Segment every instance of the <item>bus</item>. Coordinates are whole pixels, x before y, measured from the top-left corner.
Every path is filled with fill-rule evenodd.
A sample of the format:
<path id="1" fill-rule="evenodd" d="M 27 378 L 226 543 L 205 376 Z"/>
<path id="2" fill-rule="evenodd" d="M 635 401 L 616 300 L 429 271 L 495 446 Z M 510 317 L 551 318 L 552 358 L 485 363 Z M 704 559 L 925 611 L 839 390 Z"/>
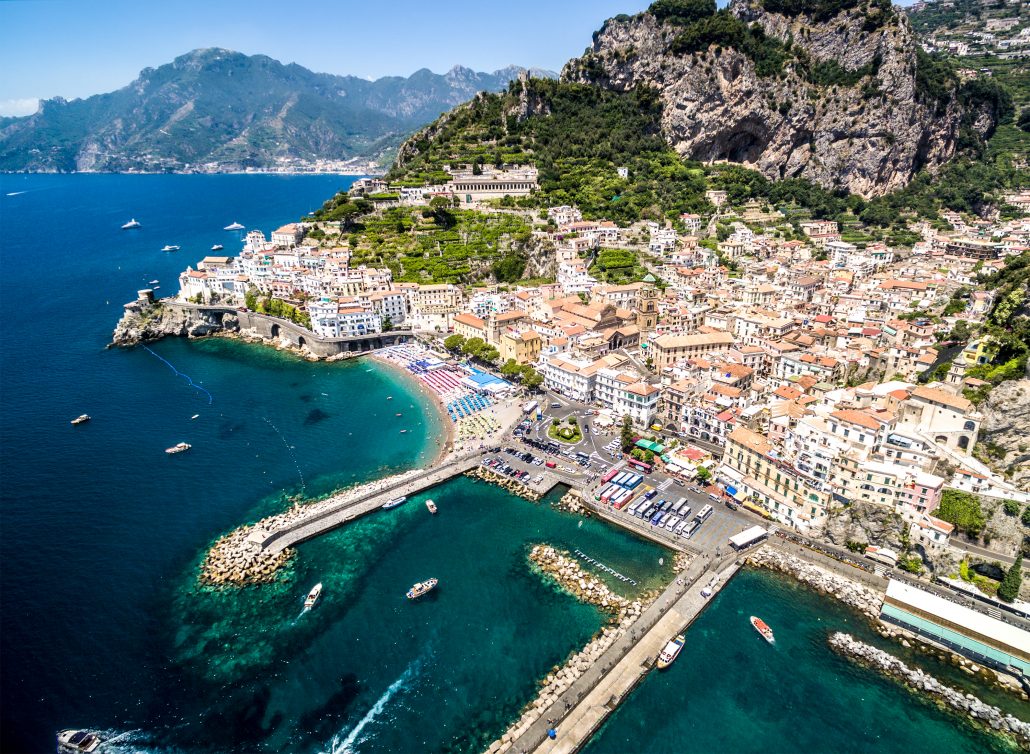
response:
<path id="1" fill-rule="evenodd" d="M 672 508 L 673 512 L 679 515 L 685 515 L 681 513 L 683 508 L 687 503 L 687 498 L 681 496 L 675 503 Z"/>
<path id="2" fill-rule="evenodd" d="M 644 498 L 640 498 L 635 501 L 629 505 L 629 507 L 625 509 L 625 512 L 632 516 L 635 516 L 639 507 L 648 503 Z"/>
<path id="3" fill-rule="evenodd" d="M 525 414 L 530 414 L 535 411 L 538 407 L 538 401 L 532 400 L 522 406 L 522 412 Z"/>
<path id="4" fill-rule="evenodd" d="M 643 476 L 636 474 L 632 474 L 628 480 L 623 484 L 629 489 L 635 489 L 643 480 Z"/>
<path id="5" fill-rule="evenodd" d="M 611 497 L 614 492 L 619 489 L 619 488 L 612 484 L 608 484 L 601 488 L 599 495 L 599 499 L 603 502 L 607 502 Z"/>
<path id="6" fill-rule="evenodd" d="M 628 460 L 628 465 L 641 470 L 645 473 L 650 473 L 652 470 L 652 465 L 631 457 Z"/>
<path id="7" fill-rule="evenodd" d="M 619 469 L 617 467 L 613 467 L 602 477 L 601 482 L 602 484 L 606 484 L 612 480 L 616 476 L 620 473 Z"/>
<path id="8" fill-rule="evenodd" d="M 617 509 L 621 509 L 630 503 L 634 500 L 635 496 L 631 491 L 626 491 L 627 494 L 619 499 L 614 506 Z"/>
<path id="9" fill-rule="evenodd" d="M 713 513 L 713 509 L 711 505 L 706 504 L 698 513 L 695 517 L 695 520 L 701 523 L 705 521 Z"/>

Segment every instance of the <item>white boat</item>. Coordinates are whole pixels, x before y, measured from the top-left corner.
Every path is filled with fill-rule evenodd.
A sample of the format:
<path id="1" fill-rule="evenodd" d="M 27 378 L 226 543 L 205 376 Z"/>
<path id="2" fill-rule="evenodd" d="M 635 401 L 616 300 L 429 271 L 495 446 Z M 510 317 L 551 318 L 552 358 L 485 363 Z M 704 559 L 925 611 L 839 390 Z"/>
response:
<path id="1" fill-rule="evenodd" d="M 172 252 L 180 250 L 181 247 L 177 245 L 165 245 L 160 251 L 167 252 Z"/>
<path id="2" fill-rule="evenodd" d="M 149 281 L 148 285 L 155 285 L 159 284 L 160 281 L 156 279 Z"/>
<path id="3" fill-rule="evenodd" d="M 192 447 L 190 444 L 184 442 L 180 442 L 164 451 L 168 454 L 175 454 L 184 452 L 188 450 Z"/>
<path id="4" fill-rule="evenodd" d="M 59 752 L 92 752 L 98 748 L 102 741 L 97 735 L 89 731 L 85 730 L 66 729 L 59 732 L 57 738 Z"/>
<path id="5" fill-rule="evenodd" d="M 224 246 L 221 244 L 215 244 L 211 247 L 211 251 L 219 251 L 224 249 Z"/>
<path id="6" fill-rule="evenodd" d="M 406 500 L 406 496 L 400 496 L 402 497 L 394 498 L 389 500 L 380 507 L 385 510 L 393 508 L 403 504 Z"/>
<path id="7" fill-rule="evenodd" d="M 224 230 L 229 231 L 236 231 L 245 229 L 245 226 L 234 221 L 231 225 L 225 226 Z"/>
<path id="8" fill-rule="evenodd" d="M 199 418 L 200 415 L 198 414 L 193 414 L 195 415 L 191 416 L 191 420 L 195 420 L 195 419 Z"/>
<path id="9" fill-rule="evenodd" d="M 435 514 L 437 513 L 438 509 L 434 501 L 430 499 L 426 501 L 426 506 L 430 513 Z"/>
<path id="10" fill-rule="evenodd" d="M 304 601 L 304 607 L 307 611 L 314 606 L 318 600 L 322 590 L 322 583 L 317 583 L 310 591 Z"/>
<path id="11" fill-rule="evenodd" d="M 84 423 L 90 421 L 91 417 L 87 414 L 83 414 L 70 421 L 72 425 L 76 425 Z"/>
<path id="12" fill-rule="evenodd" d="M 773 644 L 775 641 L 773 631 L 762 619 L 755 616 L 750 616 L 750 620 L 751 624 L 755 629 L 768 643 Z"/>
<path id="13" fill-rule="evenodd" d="M 141 223 L 134 218 L 133 217 L 130 221 L 122 225 L 120 229 L 136 229 L 141 227 Z"/>
<path id="14" fill-rule="evenodd" d="M 685 635 L 681 634 L 670 640 L 661 652 L 657 660 L 657 665 L 658 669 L 665 669 L 674 661 L 680 652 L 685 642 Z"/>
<path id="15" fill-rule="evenodd" d="M 410 600 L 416 599 L 433 590 L 438 585 L 438 579 L 434 578 L 431 578 L 423 582 L 417 583 L 406 593 L 406 597 Z"/>

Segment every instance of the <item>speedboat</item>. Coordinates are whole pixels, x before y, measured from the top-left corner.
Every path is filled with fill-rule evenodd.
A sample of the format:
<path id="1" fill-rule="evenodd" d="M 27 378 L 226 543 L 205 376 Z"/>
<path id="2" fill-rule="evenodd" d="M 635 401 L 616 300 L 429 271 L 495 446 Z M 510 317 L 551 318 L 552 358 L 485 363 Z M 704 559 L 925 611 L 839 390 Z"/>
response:
<path id="1" fill-rule="evenodd" d="M 322 583 L 317 583 L 310 591 L 304 601 L 304 608 L 307 610 L 312 608 L 316 604 L 322 590 Z"/>
<path id="2" fill-rule="evenodd" d="M 181 247 L 177 245 L 165 245 L 160 251 L 167 252 L 172 252 L 180 250 Z"/>
<path id="3" fill-rule="evenodd" d="M 57 737 L 58 745 L 58 750 L 62 752 L 92 752 L 98 748 L 102 741 L 97 735 L 89 731 L 83 730 L 67 729 L 59 732 Z"/>
<path id="4" fill-rule="evenodd" d="M 431 578 L 425 581 L 417 583 L 406 593 L 406 597 L 410 600 L 417 599 L 431 591 L 438 585 L 438 579 L 434 578 Z"/>
<path id="5" fill-rule="evenodd" d="M 122 225 L 120 229 L 136 229 L 141 227 L 141 223 L 134 218 L 133 217 L 130 221 Z"/>
<path id="6" fill-rule="evenodd" d="M 437 513 L 438 509 L 434 501 L 430 499 L 426 501 L 426 506 L 430 513 L 435 514 Z"/>
<path id="7" fill-rule="evenodd" d="M 180 442 L 164 451 L 168 454 L 175 454 L 184 452 L 188 450 L 192 447 L 190 444 L 184 442 Z"/>
<path id="8" fill-rule="evenodd" d="M 751 615 L 750 620 L 751 624 L 755 629 L 768 643 L 773 644 L 775 641 L 772 629 L 761 619 Z"/>
<path id="9" fill-rule="evenodd" d="M 219 251 L 224 249 L 224 246 L 221 244 L 215 244 L 211 247 L 211 251 Z"/>
<path id="10" fill-rule="evenodd" d="M 234 221 L 231 225 L 225 226 L 224 230 L 229 231 L 233 231 L 244 230 L 245 226 Z"/>
<path id="11" fill-rule="evenodd" d="M 195 419 L 199 418 L 200 415 L 199 414 L 195 414 L 191 416 L 191 420 L 195 420 Z"/>
<path id="12" fill-rule="evenodd" d="M 394 498 L 388 501 L 380 507 L 384 510 L 393 508 L 398 506 L 402 504 L 406 501 L 406 497 L 402 496 L 403 497 Z"/>
<path id="13" fill-rule="evenodd" d="M 155 279 L 148 282 L 149 285 L 155 285 L 159 284 L 159 280 Z"/>
<path id="14" fill-rule="evenodd" d="M 665 669 L 676 659 L 682 648 L 685 642 L 685 634 L 679 634 L 672 640 L 668 642 L 659 655 L 657 662 L 658 669 Z"/>
<path id="15" fill-rule="evenodd" d="M 90 421 L 91 417 L 87 414 L 83 414 L 70 421 L 72 425 L 76 425 L 84 423 Z"/>

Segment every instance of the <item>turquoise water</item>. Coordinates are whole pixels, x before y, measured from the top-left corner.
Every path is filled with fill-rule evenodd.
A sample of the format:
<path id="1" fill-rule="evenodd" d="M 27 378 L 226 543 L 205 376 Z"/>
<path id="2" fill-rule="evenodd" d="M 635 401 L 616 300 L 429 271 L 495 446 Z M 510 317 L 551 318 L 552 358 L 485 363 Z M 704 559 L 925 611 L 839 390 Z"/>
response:
<path id="1" fill-rule="evenodd" d="M 938 754 L 1016 751 L 1001 739 L 977 731 L 891 681 L 834 654 L 825 642 L 832 631 L 843 631 L 877 644 L 864 618 L 787 578 L 766 572 L 746 570 L 737 575 L 689 630 L 683 651 L 668 671 L 650 673 L 622 706 L 614 713 L 585 750 L 587 754 L 724 752 L 766 754 L 782 752 L 889 753 L 934 752 Z M 749 615 L 760 615 L 775 631 L 776 646 L 767 645 L 750 626 Z"/>

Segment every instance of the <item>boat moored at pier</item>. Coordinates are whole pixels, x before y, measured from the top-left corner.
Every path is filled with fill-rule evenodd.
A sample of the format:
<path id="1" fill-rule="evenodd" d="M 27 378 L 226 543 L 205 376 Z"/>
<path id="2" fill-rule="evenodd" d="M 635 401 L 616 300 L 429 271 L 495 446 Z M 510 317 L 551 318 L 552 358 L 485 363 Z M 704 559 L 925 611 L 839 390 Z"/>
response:
<path id="1" fill-rule="evenodd" d="M 389 500 L 381 506 L 382 509 L 387 510 L 398 506 L 404 503 L 408 499 L 404 496 L 399 497 L 395 498 Z"/>
<path id="2" fill-rule="evenodd" d="M 438 583 L 438 579 L 434 578 L 431 578 L 423 582 L 416 583 L 406 594 L 407 599 L 412 600 L 418 599 L 434 589 Z"/>
<path id="3" fill-rule="evenodd" d="M 670 666 L 674 662 L 681 650 L 685 642 L 685 634 L 679 634 L 672 640 L 668 642 L 659 655 L 657 662 L 658 669 L 664 669 Z"/>
<path id="4" fill-rule="evenodd" d="M 96 750 L 102 742 L 96 734 L 86 730 L 65 729 L 59 732 L 57 737 L 58 745 L 58 751 L 63 752 L 92 752 Z"/>
<path id="5" fill-rule="evenodd" d="M 750 619 L 751 624 L 755 629 L 768 643 L 773 644 L 775 643 L 774 635 L 772 630 L 762 619 L 755 616 L 751 616 Z"/>

